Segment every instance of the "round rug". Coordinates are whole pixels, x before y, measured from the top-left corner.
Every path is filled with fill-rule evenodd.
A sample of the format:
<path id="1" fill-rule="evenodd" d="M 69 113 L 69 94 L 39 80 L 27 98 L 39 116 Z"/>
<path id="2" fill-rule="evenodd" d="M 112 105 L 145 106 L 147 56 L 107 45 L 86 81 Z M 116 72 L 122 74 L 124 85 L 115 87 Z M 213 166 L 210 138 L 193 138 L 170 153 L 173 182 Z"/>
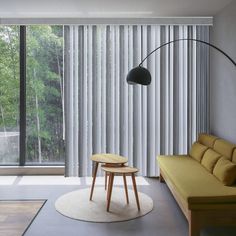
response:
<path id="1" fill-rule="evenodd" d="M 138 192 L 141 210 L 138 211 L 134 194 L 133 190 L 128 190 L 129 198 L 129 204 L 126 204 L 125 192 L 123 188 L 113 188 L 109 212 L 106 211 L 107 200 L 106 199 L 106 192 L 103 187 L 94 188 L 93 199 L 92 201 L 89 200 L 90 188 L 87 188 L 67 193 L 68 194 L 63 195 L 56 200 L 55 205 L 56 210 L 63 215 L 75 219 L 85 221 L 102 223 L 103 222 L 116 222 L 125 221 L 140 217 L 145 215 L 150 212 L 153 208 L 153 202 L 151 198 L 144 193 Z"/>

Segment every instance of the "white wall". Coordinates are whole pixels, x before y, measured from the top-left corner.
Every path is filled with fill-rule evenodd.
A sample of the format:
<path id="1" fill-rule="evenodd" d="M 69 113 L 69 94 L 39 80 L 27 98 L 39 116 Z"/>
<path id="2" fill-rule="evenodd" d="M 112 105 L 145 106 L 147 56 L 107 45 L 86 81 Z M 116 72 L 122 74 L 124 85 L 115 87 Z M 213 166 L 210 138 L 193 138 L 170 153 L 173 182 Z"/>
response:
<path id="1" fill-rule="evenodd" d="M 217 52 L 212 51 L 211 60 L 211 69 L 210 112 L 210 123 L 211 133 L 227 139 L 232 142 L 236 143 L 236 67 L 227 59 L 222 55 Z M 224 51 L 228 53 L 232 58 L 232 59 L 236 61 L 236 1 L 234 1 L 224 9 L 218 14 L 214 18 L 213 29 L 212 27 L 211 37 L 212 43 L 220 47 Z"/>

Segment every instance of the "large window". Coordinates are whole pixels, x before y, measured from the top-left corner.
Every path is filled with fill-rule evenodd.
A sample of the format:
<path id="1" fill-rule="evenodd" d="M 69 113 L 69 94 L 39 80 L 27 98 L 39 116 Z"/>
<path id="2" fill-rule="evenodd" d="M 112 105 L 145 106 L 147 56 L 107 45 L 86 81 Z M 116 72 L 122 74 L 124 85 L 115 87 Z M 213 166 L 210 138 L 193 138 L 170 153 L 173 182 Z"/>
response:
<path id="1" fill-rule="evenodd" d="M 63 129 L 63 45 L 63 26 L 28 26 L 26 33 L 26 48 L 27 52 L 26 61 L 27 68 L 26 81 L 26 134 L 27 134 L 26 159 L 26 163 L 58 163 L 63 162 L 64 158 Z"/>
<path id="2" fill-rule="evenodd" d="M 33 165 L 42 164 L 63 164 L 65 156 L 63 134 L 63 117 L 64 119 L 63 104 L 63 26 L 53 26 L 45 25 L 43 26 L 24 26 L 25 31 L 20 31 L 20 26 L 1 26 L 0 29 L 0 127 L 0 164 L 12 165 L 27 164 Z M 26 50 L 19 49 L 21 44 L 25 45 Z M 26 68 L 26 73 L 22 73 L 22 68 Z M 20 72 L 20 64 L 23 65 Z M 26 96 L 21 96 L 23 92 Z"/>
<path id="3" fill-rule="evenodd" d="M 19 26 L 0 26 L 0 164 L 17 164 L 19 161 Z"/>

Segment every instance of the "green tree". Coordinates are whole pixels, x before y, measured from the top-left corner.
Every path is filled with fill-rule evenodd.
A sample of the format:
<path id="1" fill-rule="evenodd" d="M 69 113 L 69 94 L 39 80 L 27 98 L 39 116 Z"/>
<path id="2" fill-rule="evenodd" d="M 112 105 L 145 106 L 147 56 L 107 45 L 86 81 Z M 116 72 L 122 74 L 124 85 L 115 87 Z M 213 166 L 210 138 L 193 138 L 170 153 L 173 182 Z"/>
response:
<path id="1" fill-rule="evenodd" d="M 13 163 L 18 162 L 19 158 L 19 147 L 18 143 L 19 135 L 19 26 L 1 26 L 0 29 L 0 163 Z M 13 135 L 8 132 L 14 132 L 14 135 Z"/>
<path id="2" fill-rule="evenodd" d="M 47 26 L 27 26 L 27 66 L 26 91 L 27 129 L 27 161 L 32 162 L 62 162 L 64 158 L 63 123 L 63 109 L 64 111 L 63 102 L 63 26 Z M 12 131 L 19 131 L 19 37 L 19 26 L 1 26 L 0 29 L 0 119 L 0 132 L 5 133 Z M 5 147 L 1 140 L 9 141 L 7 139 L 0 139 L 0 162 L 5 162 L 13 158 L 10 148 L 8 154 L 5 152 L 1 153 L 2 146 Z M 14 159 L 17 161 L 19 153 L 16 153 Z"/>
<path id="3" fill-rule="evenodd" d="M 29 26 L 27 32 L 27 142 L 28 160 L 41 162 L 50 161 L 50 162 L 61 161 L 64 159 L 64 145 L 62 136 L 63 132 L 63 80 L 62 82 L 63 74 L 62 66 L 63 60 L 63 46 L 62 27 L 54 26 Z"/>
<path id="4" fill-rule="evenodd" d="M 18 99 L 19 101 L 19 65 L 18 67 L 19 61 L 19 28 L 15 26 L 2 26 L 0 29 L 0 90 L 0 131 L 10 131 L 18 127 L 19 119 L 19 107 L 18 109 L 19 104 Z"/>

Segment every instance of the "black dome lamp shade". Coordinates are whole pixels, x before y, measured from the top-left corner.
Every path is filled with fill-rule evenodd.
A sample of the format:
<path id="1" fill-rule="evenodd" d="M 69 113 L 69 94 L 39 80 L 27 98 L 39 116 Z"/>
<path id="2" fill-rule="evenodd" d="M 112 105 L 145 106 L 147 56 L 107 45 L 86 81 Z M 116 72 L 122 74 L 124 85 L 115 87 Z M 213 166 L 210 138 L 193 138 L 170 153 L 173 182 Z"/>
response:
<path id="1" fill-rule="evenodd" d="M 151 75 L 149 71 L 145 68 L 140 65 L 137 67 L 136 67 L 129 71 L 129 72 L 127 76 L 127 82 L 130 84 L 134 84 L 149 85 L 151 82 Z"/>
<path id="2" fill-rule="evenodd" d="M 151 75 L 147 68 L 142 67 L 143 62 L 152 54 L 156 51 L 165 46 L 175 42 L 182 41 L 193 41 L 202 43 L 214 48 L 215 49 L 220 52 L 231 61 L 234 65 L 236 68 L 236 62 L 228 55 L 223 51 L 217 47 L 207 42 L 201 40 L 188 38 L 190 39 L 179 39 L 168 42 L 162 45 L 155 49 L 146 56 L 141 62 L 138 66 L 130 70 L 127 76 L 127 83 L 130 84 L 135 85 L 133 84 L 149 85 L 151 82 Z"/>

